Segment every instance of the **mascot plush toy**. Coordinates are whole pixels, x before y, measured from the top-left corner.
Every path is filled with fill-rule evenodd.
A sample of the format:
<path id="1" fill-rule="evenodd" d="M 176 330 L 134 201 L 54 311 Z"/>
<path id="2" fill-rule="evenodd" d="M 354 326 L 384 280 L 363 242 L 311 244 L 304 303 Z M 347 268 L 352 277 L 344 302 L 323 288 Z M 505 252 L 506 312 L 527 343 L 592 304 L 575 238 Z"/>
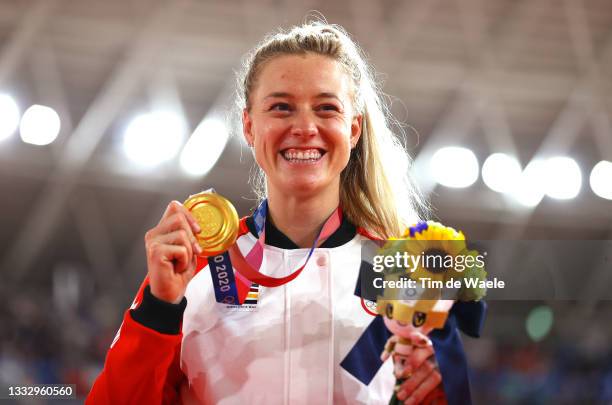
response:
<path id="1" fill-rule="evenodd" d="M 409 381 L 415 371 L 414 363 L 420 358 L 430 358 L 434 351 L 432 342 L 427 336 L 432 329 L 443 327 L 449 311 L 453 304 L 453 300 L 436 300 L 430 308 L 426 308 L 433 302 L 420 301 L 389 301 L 381 300 L 385 311 L 384 320 L 386 326 L 393 334 L 389 339 L 381 356 L 383 362 L 391 357 L 394 364 L 394 373 L 396 380 L 394 394 L 389 404 L 404 404 L 398 397 L 400 391 Z M 430 394 L 422 401 L 426 404 L 436 405 L 447 404 L 446 397 L 442 389 L 437 389 Z M 438 367 L 434 362 L 432 368 Z M 436 362 L 432 357 L 432 360 L 425 360 Z"/>
<path id="2" fill-rule="evenodd" d="M 392 333 L 380 357 L 383 362 L 391 358 L 394 364 L 395 390 L 389 404 L 403 404 L 406 394 L 401 392 L 411 386 L 411 377 L 415 384 L 422 380 L 421 376 L 413 376 L 417 364 L 421 364 L 424 359 L 432 363 L 430 368 L 438 368 L 438 352 L 434 358 L 434 343 L 429 335 L 435 330 L 448 329 L 447 320 L 455 302 L 478 302 L 484 297 L 486 290 L 475 287 L 469 288 L 461 281 L 466 278 L 486 279 L 485 265 L 478 265 L 478 251 L 467 250 L 464 234 L 433 221 L 419 223 L 408 229 L 403 238 L 391 241 L 381 248 L 382 255 L 396 255 L 398 252 L 421 256 L 411 269 L 395 269 L 386 275 L 385 279 L 395 281 L 408 278 L 413 279 L 412 287 L 399 290 L 387 291 L 377 299 L 377 312 L 383 316 L 385 326 Z M 430 405 L 440 405 L 449 403 L 444 389 L 440 387 L 429 394 L 422 403 Z M 459 280 L 461 286 L 454 289 L 445 287 L 453 284 L 453 280 Z M 453 384 L 445 384 L 444 370 L 441 369 L 443 386 Z M 450 392 L 449 397 L 456 397 L 455 392 Z M 442 299 L 442 295 L 452 299 Z M 434 280 L 439 283 L 430 283 Z"/>

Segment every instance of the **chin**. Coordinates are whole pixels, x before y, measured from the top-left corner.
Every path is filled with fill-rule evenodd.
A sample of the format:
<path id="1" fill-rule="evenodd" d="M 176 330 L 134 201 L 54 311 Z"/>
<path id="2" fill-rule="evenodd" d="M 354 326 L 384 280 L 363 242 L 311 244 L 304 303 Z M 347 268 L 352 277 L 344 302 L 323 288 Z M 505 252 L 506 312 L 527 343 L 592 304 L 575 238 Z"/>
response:
<path id="1" fill-rule="evenodd" d="M 307 181 L 302 182 L 293 182 L 284 189 L 288 191 L 287 192 L 293 195 L 315 195 L 323 191 L 326 188 L 317 182 Z"/>
<path id="2" fill-rule="evenodd" d="M 321 181 L 321 178 L 316 176 L 305 176 L 303 177 L 295 177 L 282 182 L 280 189 L 285 191 L 288 195 L 302 195 L 307 196 L 319 194 L 331 185 Z"/>

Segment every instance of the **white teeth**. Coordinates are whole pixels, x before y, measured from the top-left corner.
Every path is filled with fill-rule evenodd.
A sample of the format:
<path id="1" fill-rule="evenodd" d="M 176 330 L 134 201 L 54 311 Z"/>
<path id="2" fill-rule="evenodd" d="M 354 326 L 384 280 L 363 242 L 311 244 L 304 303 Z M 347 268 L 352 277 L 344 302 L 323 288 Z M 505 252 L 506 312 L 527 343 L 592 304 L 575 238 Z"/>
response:
<path id="1" fill-rule="evenodd" d="M 295 162 L 299 161 L 306 162 L 313 162 L 319 160 L 322 156 L 320 151 L 316 149 L 312 149 L 304 151 L 302 150 L 290 150 L 283 151 L 283 156 L 286 160 Z"/>

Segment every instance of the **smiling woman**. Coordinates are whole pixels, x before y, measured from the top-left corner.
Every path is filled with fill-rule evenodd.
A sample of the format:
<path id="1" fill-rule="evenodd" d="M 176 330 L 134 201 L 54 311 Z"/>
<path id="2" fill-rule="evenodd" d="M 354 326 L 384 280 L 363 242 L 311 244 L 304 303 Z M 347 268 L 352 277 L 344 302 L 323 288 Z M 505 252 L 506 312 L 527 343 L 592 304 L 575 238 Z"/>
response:
<path id="1" fill-rule="evenodd" d="M 170 202 L 158 225 L 145 234 L 148 274 L 109 351 L 104 370 L 95 383 L 88 398 L 89 403 L 330 403 L 388 403 L 393 394 L 394 378 L 390 362 L 382 363 L 380 356 L 390 335 L 381 319 L 362 309 L 362 298 L 356 294 L 361 259 L 359 243 L 370 238 L 400 236 L 402 230 L 417 219 L 417 207 L 423 207 L 408 178 L 408 156 L 390 130 L 384 107 L 372 81 L 370 72 L 355 44 L 340 27 L 314 22 L 269 36 L 247 57 L 244 72 L 239 81 L 243 132 L 263 173 L 263 186 L 259 191 L 262 201 L 253 215 L 241 220 L 239 237 L 227 253 L 204 259 L 195 237 L 201 229 L 191 213 L 178 202 Z M 444 397 L 431 343 L 426 351 L 415 351 L 411 364 L 420 379 L 410 379 L 400 393 L 407 403 L 420 403 L 423 399 Z M 239 305 L 221 298 L 213 282 L 223 274 L 223 292 L 234 289 L 247 298 Z M 234 259 L 236 251 L 262 273 L 243 271 Z M 455 327 L 449 328 L 450 346 L 460 345 Z M 405 163 L 400 173 L 392 172 L 398 161 Z"/>
<path id="2" fill-rule="evenodd" d="M 271 212 L 280 213 L 272 216 L 275 225 L 299 245 L 306 247 L 313 243 L 317 227 L 307 223 L 302 224 L 312 229 L 303 241 L 297 236 L 299 224 L 292 213 L 309 206 L 331 213 L 339 204 L 340 175 L 348 163 L 351 149 L 357 144 L 361 131 L 361 116 L 353 107 L 351 98 L 352 86 L 346 74 L 337 62 L 326 56 L 305 54 L 276 57 L 260 70 L 258 84 L 250 97 L 249 107 L 244 110 L 243 121 L 245 138 L 254 148 L 256 161 L 267 176 L 267 197 Z"/>
<path id="3" fill-rule="evenodd" d="M 339 183 L 339 198 L 345 215 L 355 223 L 367 228 L 369 232 L 383 238 L 401 235 L 403 228 L 428 211 L 408 174 L 409 164 L 408 154 L 390 128 L 392 120 L 373 79 L 375 73 L 367 64 L 359 48 L 341 27 L 319 23 L 312 23 L 268 36 L 246 57 L 244 70 L 239 78 L 238 106 L 243 110 L 244 133 L 248 142 L 255 147 L 255 155 L 258 160 L 257 139 L 248 139 L 257 133 L 252 130 L 253 118 L 269 118 L 256 127 L 256 132 L 265 122 L 278 131 L 293 134 L 287 145 L 292 146 L 291 142 L 299 143 L 295 135 L 301 135 L 301 139 L 311 138 L 303 144 L 313 143 L 324 159 L 326 152 L 316 144 L 329 139 L 335 152 L 331 165 L 341 164 Z M 256 190 L 261 199 L 270 198 L 270 173 L 257 160 L 262 171 Z M 287 157 L 299 157 L 299 148 L 294 148 Z M 344 140 L 339 143 L 332 141 L 339 138 L 341 133 Z M 319 135 L 316 140 L 312 139 L 313 134 Z"/>

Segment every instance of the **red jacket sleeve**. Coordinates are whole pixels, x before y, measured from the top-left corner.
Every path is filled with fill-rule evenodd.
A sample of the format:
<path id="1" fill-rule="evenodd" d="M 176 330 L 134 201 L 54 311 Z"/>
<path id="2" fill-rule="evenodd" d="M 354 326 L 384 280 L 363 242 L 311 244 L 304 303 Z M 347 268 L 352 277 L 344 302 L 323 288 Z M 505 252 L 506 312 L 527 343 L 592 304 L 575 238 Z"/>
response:
<path id="1" fill-rule="evenodd" d="M 103 370 L 96 380 L 86 400 L 87 405 L 110 404 L 171 404 L 179 402 L 179 389 L 185 378 L 180 368 L 180 352 L 182 339 L 181 326 L 183 312 L 186 306 L 186 298 L 180 305 L 169 304 L 159 300 L 150 293 L 147 276 L 142 284 L 131 308 L 125 312 L 122 324 L 107 354 Z M 248 232 L 246 217 L 241 219 L 239 233 L 241 235 Z M 196 274 L 207 265 L 207 259 L 199 256 Z"/>
<path id="2" fill-rule="evenodd" d="M 96 380 L 86 400 L 86 404 L 170 404 L 179 402 L 179 388 L 185 377 L 180 369 L 180 352 L 182 337 L 180 325 L 186 302 L 176 305 L 164 303 L 154 298 L 148 290 L 148 279 L 145 279 L 131 308 L 125 312 L 122 324 L 107 354 L 103 370 Z M 145 326 L 146 322 L 135 320 L 134 310 L 145 310 L 161 318 L 176 318 L 178 333 L 164 333 L 156 331 L 164 328 Z"/>

